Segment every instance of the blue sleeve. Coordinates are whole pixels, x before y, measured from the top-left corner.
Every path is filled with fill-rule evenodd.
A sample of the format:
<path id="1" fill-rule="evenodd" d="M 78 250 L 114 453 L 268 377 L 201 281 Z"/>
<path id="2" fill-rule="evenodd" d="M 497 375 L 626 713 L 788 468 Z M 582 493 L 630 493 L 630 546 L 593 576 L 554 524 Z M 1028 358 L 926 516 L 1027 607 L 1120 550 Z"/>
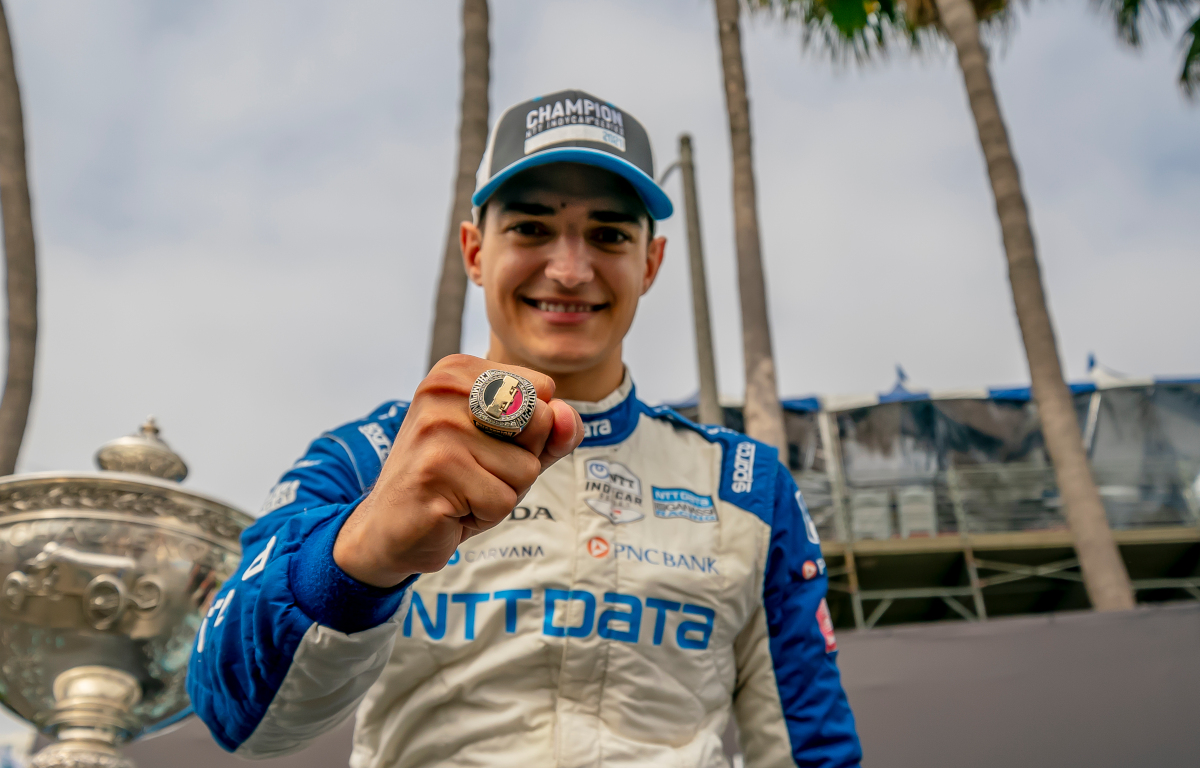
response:
<path id="1" fill-rule="evenodd" d="M 771 656 L 782 707 L 796 765 L 830 767 L 859 766 L 862 754 L 853 719 L 836 664 L 836 642 L 826 601 L 827 577 L 817 531 L 791 473 L 777 463 L 774 506 L 764 584 L 764 600 Z"/>
<path id="2" fill-rule="evenodd" d="M 284 753 L 293 729 L 297 745 L 346 716 L 366 689 L 337 688 L 340 681 L 330 681 L 330 691 L 289 688 L 287 696 L 313 696 L 338 705 L 325 713 L 312 708 L 322 721 L 281 723 L 280 716 L 268 716 L 272 708 L 296 711 L 295 701 L 279 702 L 280 691 L 302 645 L 312 643 L 318 630 L 334 634 L 344 642 L 322 645 L 345 652 L 348 644 L 371 645 L 357 649 L 372 665 L 388 640 L 385 633 L 368 631 L 394 619 L 405 596 L 407 583 L 388 590 L 365 585 L 346 575 L 333 561 L 332 548 L 342 525 L 377 477 L 403 415 L 403 408 L 385 406 L 367 419 L 335 430 L 317 439 L 271 491 L 263 508 L 266 514 L 242 534 L 242 562 L 233 576 L 217 593 L 200 628 L 189 665 L 187 684 L 193 707 L 223 748 L 253 757 Z M 257 742 L 271 742 L 267 746 L 247 744 L 259 730 Z"/>

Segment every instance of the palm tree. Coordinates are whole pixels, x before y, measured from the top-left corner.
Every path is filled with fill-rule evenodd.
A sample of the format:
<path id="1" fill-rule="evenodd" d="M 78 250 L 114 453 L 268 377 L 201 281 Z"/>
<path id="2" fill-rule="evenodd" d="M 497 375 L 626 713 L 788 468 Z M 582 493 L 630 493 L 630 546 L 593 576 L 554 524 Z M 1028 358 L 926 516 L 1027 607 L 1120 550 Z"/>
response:
<path id="1" fill-rule="evenodd" d="M 781 459 L 786 462 L 788 457 L 782 410 L 777 390 L 759 232 L 749 108 L 739 26 L 740 0 L 715 0 L 733 163 L 733 193 L 739 292 L 741 307 L 746 384 L 744 414 L 746 434 L 781 449 Z"/>
<path id="2" fill-rule="evenodd" d="M 944 35 L 954 46 L 990 179 L 1006 254 L 1011 289 L 1043 432 L 1089 598 L 1097 610 L 1131 609 L 1135 602 L 1127 570 L 1116 545 L 1087 459 L 1071 394 L 1064 380 L 1054 329 L 1049 314 L 1031 225 L 1015 159 L 992 81 L 986 53 L 980 37 L 980 19 L 1004 23 L 1007 6 L 1005 0 L 910 0 L 902 7 L 869 1 L 863 14 L 835 14 L 830 0 L 759 0 L 761 4 L 809 22 L 812 28 L 837 31 L 820 39 L 829 44 L 845 38 L 858 56 L 880 51 L 892 40 L 907 40 L 916 46 L 924 35 Z"/>
<path id="3" fill-rule="evenodd" d="M 460 223 L 471 218 L 471 197 L 475 188 L 475 174 L 484 154 L 488 129 L 490 68 L 489 9 L 487 0 L 463 0 L 462 9 L 463 28 L 462 47 L 463 64 L 457 166 L 452 207 L 436 301 L 429 357 L 430 368 L 443 357 L 460 351 L 463 315 L 467 286 L 467 280 L 459 244 Z"/>
<path id="4" fill-rule="evenodd" d="M 1181 39 L 1180 46 L 1183 51 L 1182 63 L 1178 80 L 1179 85 L 1185 96 L 1190 99 L 1200 98 L 1200 3 L 1195 0 L 1096 0 L 1100 11 L 1111 16 L 1118 37 L 1122 42 L 1135 49 L 1140 47 L 1146 27 L 1155 25 L 1165 32 L 1171 29 L 1175 16 L 1186 13 L 1196 13 L 1195 18 L 1190 22 Z"/>
<path id="5" fill-rule="evenodd" d="M 3 222 L 8 310 L 8 355 L 6 380 L 0 404 L 0 475 L 13 474 L 26 427 L 32 398 L 37 331 L 37 287 L 36 254 L 27 171 L 22 108 L 12 46 L 4 7 L 0 1 L 0 216 Z"/>

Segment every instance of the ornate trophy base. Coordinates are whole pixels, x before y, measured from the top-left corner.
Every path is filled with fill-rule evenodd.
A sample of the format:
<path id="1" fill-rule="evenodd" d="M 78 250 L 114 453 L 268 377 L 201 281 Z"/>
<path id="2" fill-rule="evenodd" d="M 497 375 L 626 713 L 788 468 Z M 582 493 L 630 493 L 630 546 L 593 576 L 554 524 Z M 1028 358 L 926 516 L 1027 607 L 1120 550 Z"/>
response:
<path id="1" fill-rule="evenodd" d="M 136 768 L 132 762 L 120 756 L 116 745 L 127 739 L 136 722 L 129 711 L 141 699 L 141 689 L 136 679 L 127 673 L 104 666 L 80 666 L 63 672 L 54 680 L 53 689 L 56 705 L 46 725 L 55 726 L 58 741 L 36 754 L 30 762 L 30 768 Z"/>

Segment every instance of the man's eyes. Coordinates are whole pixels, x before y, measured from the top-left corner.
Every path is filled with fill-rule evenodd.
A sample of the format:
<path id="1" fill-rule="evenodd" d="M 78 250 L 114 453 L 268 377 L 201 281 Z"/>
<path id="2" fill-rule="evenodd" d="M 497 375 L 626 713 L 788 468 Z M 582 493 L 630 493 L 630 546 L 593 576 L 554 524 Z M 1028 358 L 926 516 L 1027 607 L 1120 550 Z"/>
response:
<path id="1" fill-rule="evenodd" d="M 537 237 L 547 234 L 548 230 L 542 223 L 534 221 L 523 221 L 512 225 L 509 229 L 517 234 L 528 237 Z"/>
<path id="2" fill-rule="evenodd" d="M 620 229 L 615 227 L 600 227 L 592 232 L 592 240 L 604 244 L 618 244 L 628 242 L 632 239 L 627 233 Z"/>
<path id="3" fill-rule="evenodd" d="M 618 227 L 610 226 L 601 226 L 588 231 L 587 238 L 598 245 L 617 245 L 631 242 L 634 238 L 628 233 Z M 552 231 L 545 223 L 534 220 L 514 222 L 506 230 L 522 237 L 533 238 L 544 238 L 551 235 Z"/>

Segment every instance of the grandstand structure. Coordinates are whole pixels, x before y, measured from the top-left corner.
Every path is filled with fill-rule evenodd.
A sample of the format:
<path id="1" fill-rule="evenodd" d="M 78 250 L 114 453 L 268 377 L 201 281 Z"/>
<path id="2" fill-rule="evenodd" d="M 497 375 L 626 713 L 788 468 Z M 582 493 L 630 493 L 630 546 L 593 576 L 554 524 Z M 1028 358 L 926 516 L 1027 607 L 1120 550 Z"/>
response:
<path id="1" fill-rule="evenodd" d="M 900 381 L 890 393 L 860 397 L 809 397 L 784 400 L 790 467 L 822 535 L 822 548 L 830 579 L 829 604 L 836 626 L 864 629 L 893 624 L 951 619 L 982 622 L 990 617 L 1087 608 L 1089 604 L 1028 386 L 934 393 L 910 391 Z M 1200 378 L 1121 379 L 1093 366 L 1092 380 L 1071 385 L 1093 472 L 1140 603 L 1200 598 Z M 741 406 L 725 406 L 726 426 L 741 429 Z M 690 417 L 696 406 L 686 402 L 675 406 Z"/>

